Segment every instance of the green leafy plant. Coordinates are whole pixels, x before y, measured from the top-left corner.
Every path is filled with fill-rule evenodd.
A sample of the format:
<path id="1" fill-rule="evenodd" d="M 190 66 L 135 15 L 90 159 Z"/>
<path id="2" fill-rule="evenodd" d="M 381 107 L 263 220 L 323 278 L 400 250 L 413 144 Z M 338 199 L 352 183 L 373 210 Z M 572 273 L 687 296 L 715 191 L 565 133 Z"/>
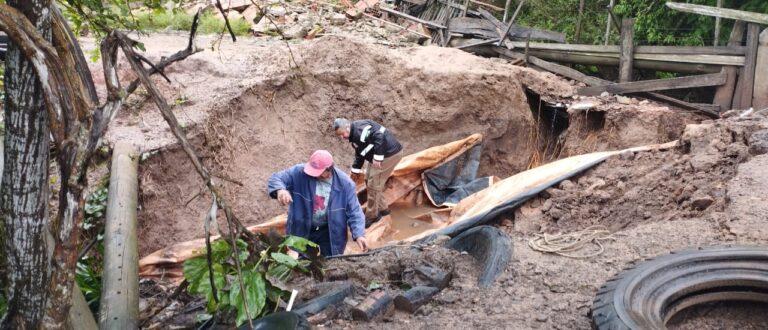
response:
<path id="1" fill-rule="evenodd" d="M 105 214 L 108 195 L 108 187 L 104 186 L 94 191 L 86 198 L 86 202 L 84 208 L 85 215 L 84 220 L 81 226 L 84 230 L 88 230 L 97 226 L 97 225 L 102 219 Z"/>
<path id="2" fill-rule="evenodd" d="M 84 208 L 85 215 L 83 221 L 80 225 L 83 230 L 83 241 L 86 242 L 94 241 L 95 246 L 90 253 L 83 256 L 76 265 L 75 279 L 83 294 L 91 310 L 94 314 L 98 312 L 101 294 L 102 285 L 101 276 L 102 271 L 101 267 L 103 258 L 103 236 L 102 231 L 108 196 L 108 178 L 104 178 L 99 187 L 88 195 Z"/>
<path id="3" fill-rule="evenodd" d="M 189 283 L 188 290 L 190 294 L 204 296 L 207 300 L 207 311 L 211 314 L 219 313 L 224 316 L 230 313 L 236 314 L 234 323 L 238 326 L 248 321 L 248 316 L 255 318 L 269 313 L 277 308 L 279 302 L 290 295 L 286 282 L 294 274 L 311 274 L 310 268 L 313 264 L 313 260 L 296 260 L 287 254 L 290 248 L 303 253 L 316 254 L 317 244 L 297 236 L 287 236 L 278 244 L 270 244 L 260 251 L 253 251 L 244 240 L 237 240 L 238 261 L 234 260 L 234 252 L 230 243 L 224 240 L 218 240 L 211 243 L 211 267 L 213 271 L 212 277 L 216 288 L 215 293 L 212 287 L 207 256 L 201 256 L 187 260 L 183 266 L 184 277 Z M 236 263 L 240 261 L 242 277 L 238 276 Z"/>
<path id="4" fill-rule="evenodd" d="M 76 265 L 75 279 L 91 310 L 95 314 L 98 312 L 101 294 L 102 284 L 102 280 L 99 261 L 98 263 L 95 258 L 84 256 Z"/>
<path id="5" fill-rule="evenodd" d="M 7 309 L 7 303 L 4 292 L 1 289 L 0 292 L 0 318 L 4 315 Z"/>

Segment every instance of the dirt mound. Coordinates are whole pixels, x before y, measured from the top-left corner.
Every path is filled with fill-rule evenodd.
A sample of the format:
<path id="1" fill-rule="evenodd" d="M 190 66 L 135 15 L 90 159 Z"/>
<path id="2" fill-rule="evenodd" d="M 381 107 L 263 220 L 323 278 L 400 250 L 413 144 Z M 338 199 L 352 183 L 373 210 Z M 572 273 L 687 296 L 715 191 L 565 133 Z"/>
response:
<path id="1" fill-rule="evenodd" d="M 565 180 L 557 187 L 548 189 L 517 210 L 515 217 L 515 228 L 522 232 L 566 232 L 585 228 L 597 224 L 606 226 L 612 231 L 620 230 L 630 226 L 636 226 L 643 223 L 700 217 L 724 210 L 728 201 L 727 188 L 729 180 L 734 177 L 738 165 L 750 158 L 750 138 L 755 132 L 765 128 L 766 122 L 746 120 L 742 121 L 715 121 L 687 127 L 676 150 L 651 152 L 625 153 L 613 158 L 572 180 Z"/>

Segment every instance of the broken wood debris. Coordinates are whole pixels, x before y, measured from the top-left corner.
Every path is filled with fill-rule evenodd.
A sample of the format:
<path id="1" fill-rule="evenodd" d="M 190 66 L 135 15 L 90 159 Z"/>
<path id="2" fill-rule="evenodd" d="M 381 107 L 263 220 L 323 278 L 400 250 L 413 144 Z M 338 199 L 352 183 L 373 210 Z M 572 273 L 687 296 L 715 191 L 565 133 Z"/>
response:
<path id="1" fill-rule="evenodd" d="M 440 289 L 436 287 L 424 286 L 416 286 L 401 294 L 395 297 L 394 302 L 396 309 L 408 312 L 409 313 L 415 313 L 421 306 L 429 301 L 435 295 L 440 292 Z"/>
<path id="2" fill-rule="evenodd" d="M 388 311 L 392 305 L 393 298 L 386 292 L 382 290 L 377 290 L 368 295 L 365 299 L 354 308 L 352 308 L 350 312 L 353 318 L 354 319 L 360 321 L 370 321 L 374 319 L 378 316 Z"/>
<path id="3" fill-rule="evenodd" d="M 594 96 L 599 95 L 604 92 L 615 94 L 619 94 L 656 91 L 687 88 L 715 86 L 723 85 L 726 81 L 726 74 L 722 73 L 709 74 L 672 78 L 619 83 L 611 84 L 603 86 L 585 87 L 579 89 L 579 94 L 587 96 Z"/>

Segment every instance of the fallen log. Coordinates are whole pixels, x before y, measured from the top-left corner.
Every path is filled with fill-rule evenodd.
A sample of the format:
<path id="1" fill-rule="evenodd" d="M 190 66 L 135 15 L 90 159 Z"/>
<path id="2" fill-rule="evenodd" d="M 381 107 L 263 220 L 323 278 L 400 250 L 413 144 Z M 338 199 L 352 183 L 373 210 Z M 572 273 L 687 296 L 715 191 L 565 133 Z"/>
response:
<path id="1" fill-rule="evenodd" d="M 112 160 L 104 239 L 104 251 L 103 286 L 99 314 L 99 324 L 101 329 L 136 329 L 139 325 L 138 319 L 139 303 L 138 276 L 137 215 L 137 181 L 138 156 L 132 146 L 125 142 L 118 142 L 114 147 Z"/>
<path id="2" fill-rule="evenodd" d="M 387 310 L 392 305 L 392 297 L 384 291 L 378 290 L 380 291 L 375 291 L 370 294 L 359 304 L 354 308 L 351 309 L 351 314 L 354 320 L 363 321 L 370 321 Z"/>
<path id="3" fill-rule="evenodd" d="M 418 286 L 412 288 L 394 298 L 394 302 L 395 308 L 410 313 L 415 313 L 417 309 L 427 302 L 441 290 L 439 288 L 426 286 Z"/>

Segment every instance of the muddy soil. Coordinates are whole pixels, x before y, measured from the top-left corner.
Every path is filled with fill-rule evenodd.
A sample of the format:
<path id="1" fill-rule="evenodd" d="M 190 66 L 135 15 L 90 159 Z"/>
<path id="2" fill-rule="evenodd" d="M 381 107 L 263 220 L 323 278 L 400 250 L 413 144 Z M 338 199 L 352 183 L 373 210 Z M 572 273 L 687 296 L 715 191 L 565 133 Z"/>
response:
<path id="1" fill-rule="evenodd" d="M 613 106 L 610 99 L 596 100 L 604 114 L 605 129 L 595 131 L 606 143 L 582 144 L 578 115 L 573 117 L 573 133 L 568 130 L 548 137 L 537 128 L 547 123 L 532 108 L 525 90 L 530 90 L 543 101 L 565 103 L 581 100 L 575 93 L 575 84 L 550 74 L 510 65 L 499 59 L 483 59 L 458 50 L 434 47 L 390 48 L 341 37 L 325 37 L 291 46 L 297 67 L 289 67 L 290 57 L 285 44 L 247 39 L 236 47 L 227 43 L 215 52 L 207 50 L 168 71 L 172 84 L 160 82 L 168 99 L 178 100 L 174 110 L 189 133 L 199 152 L 233 201 L 235 212 L 246 225 L 260 223 L 285 211 L 265 195 L 264 186 L 269 173 L 304 161 L 312 151 L 320 148 L 329 149 L 336 157 L 336 164 L 346 169 L 351 162 L 351 149 L 348 144 L 333 137 L 330 126 L 334 117 L 371 118 L 382 123 L 398 137 L 408 153 L 459 139 L 478 132 L 485 136 L 481 175 L 509 176 L 537 164 L 575 153 L 622 148 L 665 141 L 680 135 L 685 124 L 701 119 L 697 116 L 650 102 Z M 201 188 L 198 177 L 156 111 L 137 93 L 132 99 L 133 108 L 121 114 L 108 136 L 108 140 L 128 139 L 151 156 L 140 165 L 141 191 L 140 231 L 143 239 L 139 249 L 142 256 L 171 244 L 201 237 L 200 221 L 211 200 Z M 172 50 L 154 55 L 163 55 L 184 47 L 186 40 L 183 35 L 145 39 L 147 49 L 163 44 Z M 562 154 L 540 159 L 542 144 L 536 139 L 565 141 Z"/>
<path id="2" fill-rule="evenodd" d="M 397 314 L 389 322 L 379 321 L 372 324 L 350 321 L 327 324 L 330 328 L 389 329 L 431 328 L 526 329 L 589 329 L 591 324 L 589 312 L 595 293 L 604 282 L 632 263 L 686 248 L 733 244 L 768 244 L 768 237 L 765 230 L 768 177 L 763 169 L 768 165 L 768 155 L 759 146 L 765 142 L 764 134 L 768 118 L 751 118 L 742 120 L 708 122 L 688 127 L 679 148 L 665 153 L 649 152 L 616 157 L 573 179 L 570 183 L 607 181 L 600 187 L 592 187 L 593 191 L 608 191 L 618 194 L 610 199 L 598 199 L 565 189 L 561 194 L 546 192 L 536 200 L 526 203 L 525 209 L 538 209 L 542 199 L 564 210 L 575 208 L 579 210 L 594 208 L 609 210 L 613 216 L 592 215 L 589 219 L 572 217 L 561 223 L 547 216 L 540 216 L 541 228 L 532 225 L 531 218 L 517 212 L 513 219 L 500 220 L 499 226 L 514 239 L 513 261 L 490 288 L 485 290 L 474 287 L 450 287 L 416 315 Z M 670 329 L 759 329 L 765 326 L 765 305 L 735 303 L 698 306 L 682 312 L 669 323 Z M 605 243 L 605 252 L 594 258 L 574 259 L 535 252 L 528 247 L 528 240 L 539 232 L 556 230 L 565 232 L 580 229 L 596 223 L 611 227 L 614 239 Z M 674 199 L 682 181 L 697 187 L 690 196 L 708 195 L 712 200 L 706 209 L 697 209 L 692 197 Z M 677 159 L 686 159 L 682 168 L 694 168 L 693 172 L 686 170 L 679 175 L 654 173 L 651 167 L 662 168 Z M 618 186 L 621 181 L 631 187 L 642 187 L 631 200 L 623 201 Z M 655 203 L 639 213 L 628 205 L 645 206 L 646 199 Z M 621 180 L 620 173 L 638 172 Z M 372 258 L 357 263 L 376 263 L 378 259 Z M 606 180 L 606 175 L 616 175 L 616 179 Z"/>
<path id="3" fill-rule="evenodd" d="M 173 84 L 163 85 L 166 98 L 177 101 L 174 109 L 192 137 L 194 144 L 233 202 L 236 214 L 247 224 L 259 223 L 285 211 L 264 194 L 266 178 L 272 172 L 305 160 L 312 150 L 325 147 L 335 155 L 338 166 L 347 167 L 351 160 L 350 146 L 332 137 L 330 126 L 333 117 L 370 118 L 381 122 L 399 137 L 408 153 L 480 132 L 486 136 L 481 173 L 507 177 L 537 163 L 584 152 L 622 148 L 682 138 L 677 150 L 623 154 L 543 193 L 497 224 L 514 239 L 514 259 L 489 290 L 474 286 L 477 267 L 471 257 L 437 247 L 410 257 L 404 251 L 329 263 L 329 267 L 363 287 L 373 278 L 384 278 L 405 261 L 422 258 L 444 266 L 452 265 L 458 277 L 416 316 L 398 312 L 371 323 L 360 323 L 344 318 L 323 323 L 324 328 L 407 329 L 415 328 L 478 329 L 589 329 L 589 309 L 597 288 L 631 262 L 690 247 L 727 244 L 767 244 L 768 234 L 765 229 L 768 155 L 765 119 L 756 116 L 685 127 L 703 118 L 651 102 L 617 102 L 613 97 L 584 99 L 574 94 L 576 85 L 552 75 L 514 66 L 497 59 L 482 59 L 457 50 L 432 47 L 393 49 L 340 37 L 327 37 L 291 46 L 299 68 L 288 67 L 289 56 L 284 43 L 247 39 L 239 45 L 225 45 L 221 51 L 197 54 L 199 60 L 181 64 L 168 72 Z M 160 118 L 138 93 L 130 110 L 122 113 L 109 132 L 108 140 L 129 139 L 148 154 L 141 166 L 140 254 L 144 255 L 156 249 L 202 236 L 201 218 L 210 202 L 191 166 Z M 615 239 L 606 243 L 604 253 L 591 259 L 572 259 L 535 252 L 526 245 L 535 234 L 579 230 L 595 223 L 609 226 Z M 526 87 L 547 102 L 599 101 L 597 111 L 569 116 L 567 130 L 546 134 L 547 121 L 531 109 Z M 169 35 L 145 40 L 150 51 L 152 42 L 172 49 L 167 54 L 184 47 L 185 37 Z M 560 151 L 544 158 L 541 135 L 545 144 L 558 142 Z M 719 326 L 691 311 L 694 322 Z M 679 328 L 690 325 L 685 317 Z"/>

